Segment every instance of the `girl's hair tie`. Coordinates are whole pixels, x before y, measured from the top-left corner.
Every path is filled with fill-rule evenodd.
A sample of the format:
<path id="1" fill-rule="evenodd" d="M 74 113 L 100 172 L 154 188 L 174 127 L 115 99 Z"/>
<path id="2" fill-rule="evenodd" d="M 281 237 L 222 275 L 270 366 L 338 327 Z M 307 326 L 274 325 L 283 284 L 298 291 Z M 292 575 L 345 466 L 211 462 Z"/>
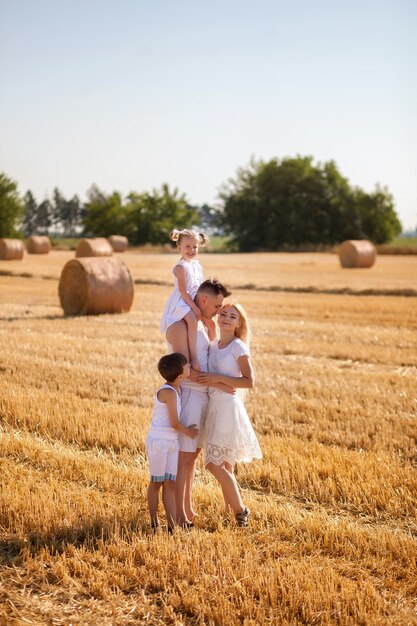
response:
<path id="1" fill-rule="evenodd" d="M 200 246 L 206 246 L 209 242 L 209 237 L 205 233 L 201 233 L 195 230 L 191 229 L 185 229 L 187 228 L 181 230 L 175 229 L 171 231 L 169 236 L 172 241 L 180 242 L 181 237 L 191 237 L 197 240 Z"/>
<path id="2" fill-rule="evenodd" d="M 178 241 L 178 239 L 181 233 L 182 232 L 176 229 L 173 229 L 170 233 L 170 239 L 173 241 Z"/>

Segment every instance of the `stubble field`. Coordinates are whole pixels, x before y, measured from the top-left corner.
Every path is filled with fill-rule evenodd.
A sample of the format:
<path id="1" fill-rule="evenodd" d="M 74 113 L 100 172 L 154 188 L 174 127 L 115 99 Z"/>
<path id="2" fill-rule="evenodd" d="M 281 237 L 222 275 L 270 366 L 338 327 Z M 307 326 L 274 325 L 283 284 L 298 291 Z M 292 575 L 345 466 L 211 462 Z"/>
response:
<path id="1" fill-rule="evenodd" d="M 159 330 L 160 313 L 171 288 L 172 255 L 154 255 L 132 251 L 122 256 L 136 281 L 134 306 L 128 314 L 64 319 L 56 293 L 61 269 L 74 253 L 53 251 L 48 257 L 28 256 L 21 262 L 0 262 L 0 461 L 1 465 L 0 556 L 0 623 L 48 625 L 212 624 L 232 626 L 239 624 L 417 624 L 417 444 L 417 257 L 380 257 L 370 270 L 340 270 L 336 255 L 312 254 L 202 255 L 205 276 L 216 275 L 231 287 L 251 318 L 256 386 L 247 396 L 247 407 L 262 446 L 264 460 L 237 467 L 244 500 L 253 512 L 250 529 L 239 529 L 223 511 L 221 492 L 200 464 L 196 480 L 194 501 L 199 513 L 194 531 L 176 530 L 173 536 L 150 533 L 146 504 L 148 473 L 144 444 L 155 390 L 161 382 L 155 364 L 166 348 Z"/>

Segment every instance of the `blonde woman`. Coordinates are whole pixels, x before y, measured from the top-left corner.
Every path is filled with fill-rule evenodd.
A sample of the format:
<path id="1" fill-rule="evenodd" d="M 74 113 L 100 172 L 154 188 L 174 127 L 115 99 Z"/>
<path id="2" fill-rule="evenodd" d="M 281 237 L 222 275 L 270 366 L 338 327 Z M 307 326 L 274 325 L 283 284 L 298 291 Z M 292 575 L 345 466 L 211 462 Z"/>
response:
<path id="1" fill-rule="evenodd" d="M 210 385 L 223 384 L 236 390 L 252 388 L 254 384 L 254 375 L 248 346 L 250 337 L 249 325 L 246 313 L 241 305 L 235 303 L 223 305 L 218 317 L 220 339 L 216 339 L 210 343 L 208 373 L 198 375 L 198 381 L 209 386 L 209 404 L 200 441 L 205 450 L 205 465 L 218 481 L 222 489 L 226 507 L 231 508 L 235 515 L 238 526 L 247 526 L 250 512 L 243 502 L 233 471 L 236 462 L 248 462 L 256 458 L 261 459 L 262 455 L 258 441 L 239 393 L 231 394 Z"/>
<path id="2" fill-rule="evenodd" d="M 169 327 L 183 318 L 187 325 L 188 345 L 191 365 L 195 371 L 200 371 L 200 364 L 196 353 L 197 327 L 198 320 L 201 319 L 201 312 L 194 300 L 198 287 L 203 283 L 203 273 L 202 268 L 197 258 L 200 246 L 206 246 L 209 240 L 206 234 L 188 229 L 179 230 L 175 229 L 170 234 L 171 240 L 175 241 L 181 256 L 173 268 L 174 280 L 174 288 L 164 308 L 160 326 L 161 332 L 165 334 Z"/>

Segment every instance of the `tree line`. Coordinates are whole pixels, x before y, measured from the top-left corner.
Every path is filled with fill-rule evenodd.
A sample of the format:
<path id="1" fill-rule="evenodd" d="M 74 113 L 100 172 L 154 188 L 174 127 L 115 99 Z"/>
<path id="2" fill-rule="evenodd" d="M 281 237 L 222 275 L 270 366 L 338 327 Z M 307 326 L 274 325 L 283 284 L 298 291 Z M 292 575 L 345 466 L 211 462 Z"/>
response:
<path id="1" fill-rule="evenodd" d="M 16 183 L 5 174 L 0 174 L 0 237 L 58 233 L 64 236 L 108 236 L 112 234 L 126 235 L 132 245 L 167 243 L 170 229 L 194 226 L 211 233 L 226 234 L 239 251 L 278 250 L 293 247 L 333 245 L 347 239 L 369 239 L 376 243 L 387 243 L 401 232 L 401 224 L 395 211 L 393 197 L 386 188 L 377 185 L 371 194 L 351 185 L 341 173 L 334 162 L 315 163 L 312 157 L 298 157 L 291 158 L 251 161 L 247 167 L 238 169 L 236 176 L 222 186 L 217 206 L 190 204 L 184 194 L 166 184 L 149 192 L 131 192 L 125 196 L 116 191 L 108 194 L 93 185 L 87 193 L 87 200 L 82 203 L 77 195 L 67 200 L 56 187 L 51 197 L 38 203 L 30 190 L 21 198 Z"/>

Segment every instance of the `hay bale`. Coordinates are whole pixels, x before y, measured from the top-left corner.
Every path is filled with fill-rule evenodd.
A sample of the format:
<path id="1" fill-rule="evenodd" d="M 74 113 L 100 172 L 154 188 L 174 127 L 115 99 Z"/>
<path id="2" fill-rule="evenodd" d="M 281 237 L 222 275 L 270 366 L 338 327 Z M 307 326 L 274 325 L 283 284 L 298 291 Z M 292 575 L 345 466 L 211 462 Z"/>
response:
<path id="1" fill-rule="evenodd" d="M 124 236 L 112 235 L 107 238 L 115 252 L 124 252 L 127 250 L 128 246 L 128 239 Z"/>
<path id="2" fill-rule="evenodd" d="M 61 273 L 59 284 L 59 298 L 65 315 L 81 315 L 111 313 L 121 313 L 130 309 L 133 301 L 134 287 L 131 275 L 126 265 L 118 258 L 101 257 L 103 258 L 90 258 L 74 259 L 67 262 Z"/>
<path id="3" fill-rule="evenodd" d="M 340 246 L 338 252 L 340 261 L 342 268 L 368 268 L 373 266 L 376 258 L 376 250 L 374 245 L 369 240 L 346 240 Z"/>
<path id="4" fill-rule="evenodd" d="M 51 244 L 50 239 L 46 236 L 32 236 L 27 239 L 26 244 L 26 249 L 29 254 L 48 254 L 51 249 Z"/>
<path id="5" fill-rule="evenodd" d="M 112 247 L 106 238 L 94 238 L 90 239 L 82 239 L 78 245 L 76 249 L 76 257 L 95 257 L 110 256 L 114 253 Z"/>
<path id="6" fill-rule="evenodd" d="M 24 246 L 22 241 L 18 239 L 14 239 L 2 238 L 0 241 L 0 259 L 5 260 L 22 260 L 24 253 Z"/>

